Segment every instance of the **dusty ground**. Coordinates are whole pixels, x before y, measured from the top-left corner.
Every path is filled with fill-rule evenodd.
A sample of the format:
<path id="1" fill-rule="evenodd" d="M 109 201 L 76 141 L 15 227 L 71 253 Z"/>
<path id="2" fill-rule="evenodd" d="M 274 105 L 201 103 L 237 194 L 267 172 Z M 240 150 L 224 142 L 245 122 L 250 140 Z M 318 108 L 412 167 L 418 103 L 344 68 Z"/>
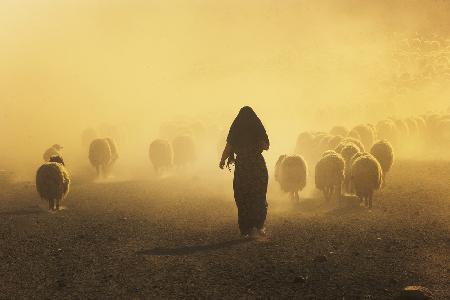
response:
<path id="1" fill-rule="evenodd" d="M 38 201 L 34 187 L 31 183 L 21 183 L 2 190 L 0 205 L 0 298 L 217 298 L 377 299 L 392 299 L 404 285 L 418 284 L 430 288 L 438 299 L 450 299 L 450 162 L 398 162 L 389 176 L 388 186 L 377 194 L 372 211 L 357 207 L 344 208 L 324 203 L 320 198 L 313 197 L 296 206 L 288 204 L 285 198 L 272 191 L 269 198 L 271 204 L 267 223 L 269 235 L 266 240 L 244 241 L 239 238 L 236 224 L 236 211 L 230 193 L 222 193 L 218 187 L 230 183 L 208 184 L 204 177 L 168 178 L 163 180 L 93 183 L 75 182 L 66 203 L 67 209 L 53 215 L 36 206 Z"/>

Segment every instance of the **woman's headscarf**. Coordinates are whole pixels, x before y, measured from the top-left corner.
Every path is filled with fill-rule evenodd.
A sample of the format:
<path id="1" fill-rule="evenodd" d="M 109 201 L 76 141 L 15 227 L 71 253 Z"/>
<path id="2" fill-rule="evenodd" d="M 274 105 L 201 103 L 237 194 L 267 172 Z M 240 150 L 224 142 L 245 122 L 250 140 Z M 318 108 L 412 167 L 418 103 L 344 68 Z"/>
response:
<path id="1" fill-rule="evenodd" d="M 251 149 L 260 150 L 263 143 L 269 144 L 269 140 L 265 129 L 261 121 L 251 107 L 247 106 L 241 108 L 238 114 L 233 122 L 231 126 L 228 134 L 227 141 L 232 147 L 234 151 L 238 151 L 242 149 Z"/>

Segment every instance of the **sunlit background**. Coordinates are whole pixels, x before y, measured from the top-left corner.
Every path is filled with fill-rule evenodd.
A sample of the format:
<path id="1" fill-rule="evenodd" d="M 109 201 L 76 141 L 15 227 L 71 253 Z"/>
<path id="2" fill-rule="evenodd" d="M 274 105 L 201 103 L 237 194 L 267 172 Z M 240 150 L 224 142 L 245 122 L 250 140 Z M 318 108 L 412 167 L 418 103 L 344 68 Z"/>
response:
<path id="1" fill-rule="evenodd" d="M 25 178 L 32 177 L 45 149 L 55 143 L 62 144 L 69 164 L 88 164 L 86 151 L 81 142 L 82 131 L 87 128 L 94 128 L 105 135 L 114 135 L 121 150 L 121 163 L 130 166 L 149 165 L 148 148 L 150 141 L 159 137 L 161 123 L 184 118 L 201 121 L 211 130 L 210 143 L 202 146 L 211 148 L 214 153 L 233 117 L 242 105 L 251 105 L 263 120 L 272 142 L 271 158 L 292 150 L 297 134 L 304 130 L 327 130 L 334 124 L 353 126 L 360 122 L 373 122 L 389 116 L 402 117 L 429 111 L 442 112 L 450 105 L 450 63 L 444 61 L 444 70 L 420 77 L 415 74 L 424 74 L 422 62 L 409 59 L 405 64 L 403 42 L 416 38 L 439 42 L 439 51 L 450 53 L 450 1 L 331 1 L 249 0 L 245 1 L 119 0 L 104 1 L 86 0 L 1 0 L 0 9 L 0 167 L 11 168 Z"/>

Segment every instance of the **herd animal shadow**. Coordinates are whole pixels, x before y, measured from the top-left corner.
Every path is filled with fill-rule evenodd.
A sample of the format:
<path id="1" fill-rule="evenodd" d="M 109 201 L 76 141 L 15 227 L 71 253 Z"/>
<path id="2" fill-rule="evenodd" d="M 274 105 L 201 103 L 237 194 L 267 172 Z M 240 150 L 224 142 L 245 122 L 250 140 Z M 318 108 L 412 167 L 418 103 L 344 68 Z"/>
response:
<path id="1" fill-rule="evenodd" d="M 143 250 L 136 252 L 139 254 L 145 255 L 160 256 L 172 256 L 189 255 L 201 252 L 204 252 L 218 250 L 229 247 L 237 245 L 246 243 L 252 240 L 248 239 L 235 239 L 233 240 L 225 241 L 204 245 L 183 246 L 172 248 L 165 248 L 159 247 L 151 249 Z"/>

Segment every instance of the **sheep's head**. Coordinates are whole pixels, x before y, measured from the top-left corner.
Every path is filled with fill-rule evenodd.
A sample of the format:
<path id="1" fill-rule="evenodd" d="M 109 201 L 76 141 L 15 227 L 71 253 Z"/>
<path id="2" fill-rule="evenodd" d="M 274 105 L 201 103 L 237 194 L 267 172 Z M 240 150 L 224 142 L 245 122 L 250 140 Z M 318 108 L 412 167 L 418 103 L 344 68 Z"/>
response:
<path id="1" fill-rule="evenodd" d="M 54 162 L 59 163 L 63 165 L 65 165 L 64 161 L 62 157 L 58 155 L 53 155 L 55 156 L 51 156 L 49 162 Z"/>
<path id="2" fill-rule="evenodd" d="M 58 151 L 62 150 L 64 148 L 62 146 L 58 144 L 55 144 L 51 147 Z"/>

